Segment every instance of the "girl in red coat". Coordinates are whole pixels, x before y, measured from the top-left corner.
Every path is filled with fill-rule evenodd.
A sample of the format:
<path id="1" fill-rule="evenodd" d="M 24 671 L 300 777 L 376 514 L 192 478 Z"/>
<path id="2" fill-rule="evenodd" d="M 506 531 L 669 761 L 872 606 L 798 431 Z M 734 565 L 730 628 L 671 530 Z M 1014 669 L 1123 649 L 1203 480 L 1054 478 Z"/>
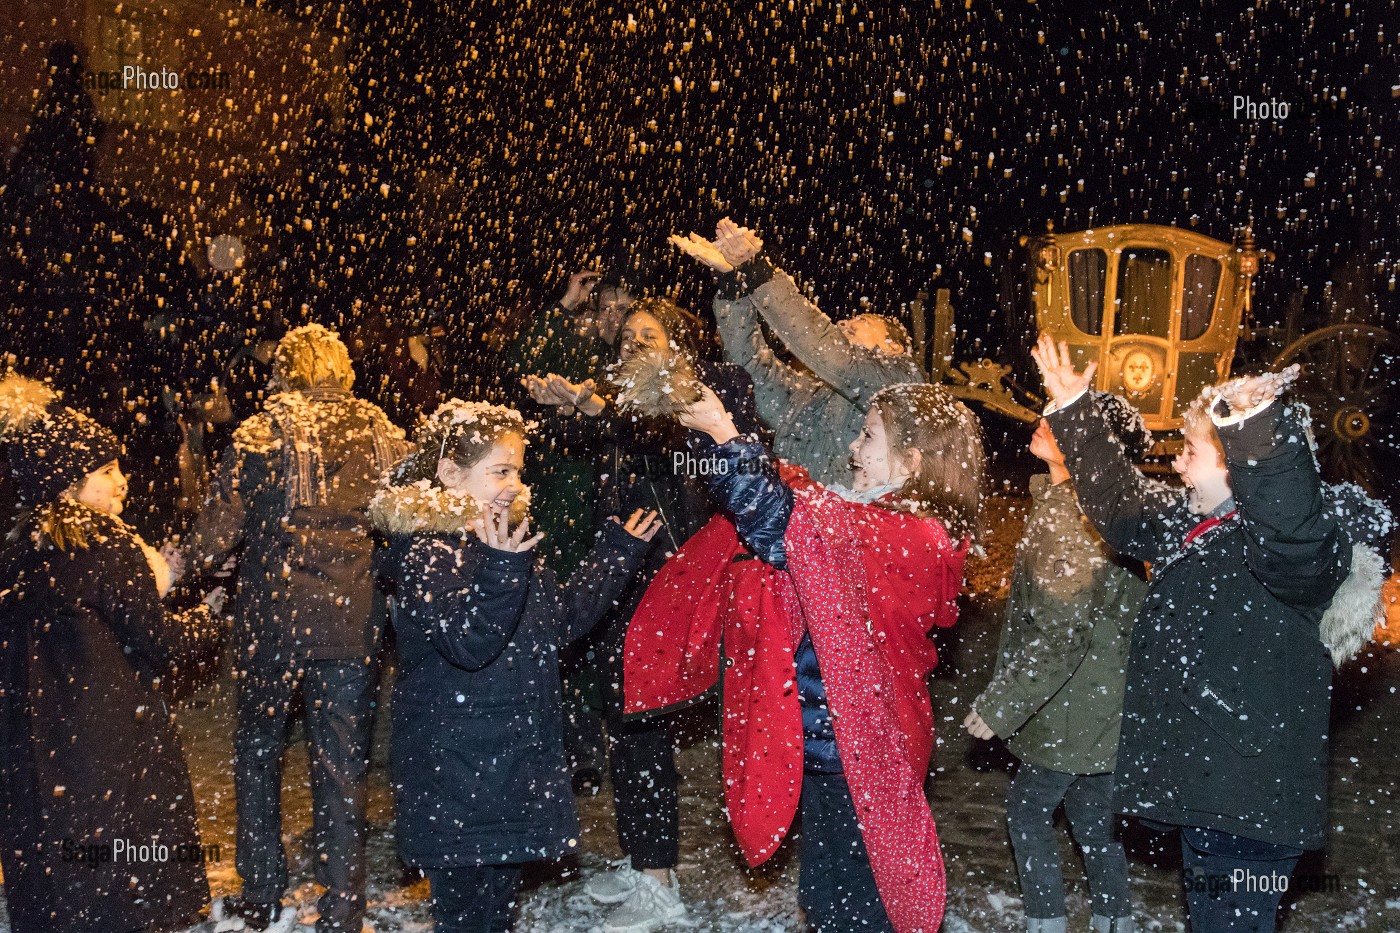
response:
<path id="1" fill-rule="evenodd" d="M 941 924 L 945 899 L 944 869 L 933 819 L 923 787 L 933 743 L 933 721 L 925 679 L 937 661 L 928 632 L 954 622 L 964 559 L 977 524 L 984 459 L 978 423 L 970 411 L 937 385 L 896 385 L 873 396 L 862 434 L 852 443 L 852 487 L 822 487 L 799 468 L 775 462 L 757 439 L 739 434 L 724 407 L 709 390 L 679 418 L 693 433 L 696 452 L 719 460 L 708 476 L 725 511 L 685 545 L 657 577 L 627 631 L 627 710 L 638 713 L 687 703 L 716 685 L 722 668 L 725 801 L 737 840 L 751 865 L 762 863 L 778 848 L 800 806 L 803 817 L 799 902 L 819 933 L 934 933 Z"/>

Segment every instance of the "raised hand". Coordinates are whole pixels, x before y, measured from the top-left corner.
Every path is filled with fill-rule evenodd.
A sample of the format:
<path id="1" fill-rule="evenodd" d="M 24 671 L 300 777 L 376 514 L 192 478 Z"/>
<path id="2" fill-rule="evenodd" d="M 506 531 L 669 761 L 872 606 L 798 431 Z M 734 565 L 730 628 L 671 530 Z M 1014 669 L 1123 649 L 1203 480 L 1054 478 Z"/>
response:
<path id="1" fill-rule="evenodd" d="M 684 237 L 672 234 L 668 240 L 683 252 L 693 257 L 717 272 L 731 272 L 735 267 L 724 255 L 717 244 L 707 240 L 693 232 Z"/>
<path id="2" fill-rule="evenodd" d="M 702 386 L 702 395 L 699 400 L 677 415 L 677 420 L 685 427 L 707 434 L 717 443 L 724 443 L 739 435 L 730 414 L 716 394 L 707 386 Z"/>
<path id="3" fill-rule="evenodd" d="M 495 550 L 510 552 L 523 552 L 533 549 L 544 537 L 543 532 L 527 538 L 529 530 L 529 520 L 525 519 L 513 532 L 509 526 L 509 509 L 502 509 L 495 515 L 488 514 L 475 520 L 472 527 L 480 541 L 485 545 Z"/>
<path id="4" fill-rule="evenodd" d="M 623 527 L 630 535 L 643 541 L 650 541 L 654 538 L 661 526 L 657 511 L 639 509 L 633 512 Z M 617 522 L 618 518 L 613 516 L 612 521 Z"/>
<path id="5" fill-rule="evenodd" d="M 1214 391 L 1216 399 L 1225 401 L 1233 414 L 1252 410 L 1279 397 L 1300 375 L 1300 365 L 1295 363 L 1281 371 L 1258 375 L 1237 377 L 1217 387 Z"/>
<path id="6" fill-rule="evenodd" d="M 1060 341 L 1057 345 L 1051 334 L 1041 333 L 1036 347 L 1032 349 L 1031 354 L 1039 368 L 1046 391 L 1057 406 L 1070 402 L 1090 387 L 1097 368 L 1097 362 L 1090 362 L 1082 373 L 1075 370 L 1066 342 Z"/>
<path id="7" fill-rule="evenodd" d="M 726 216 L 717 223 L 715 244 L 724 258 L 735 268 L 742 266 L 761 252 L 763 243 L 751 229 L 739 226 Z"/>
<path id="8" fill-rule="evenodd" d="M 596 271 L 579 271 L 571 275 L 565 295 L 559 300 L 559 304 L 567 311 L 574 311 L 589 298 L 600 279 L 602 274 Z"/>

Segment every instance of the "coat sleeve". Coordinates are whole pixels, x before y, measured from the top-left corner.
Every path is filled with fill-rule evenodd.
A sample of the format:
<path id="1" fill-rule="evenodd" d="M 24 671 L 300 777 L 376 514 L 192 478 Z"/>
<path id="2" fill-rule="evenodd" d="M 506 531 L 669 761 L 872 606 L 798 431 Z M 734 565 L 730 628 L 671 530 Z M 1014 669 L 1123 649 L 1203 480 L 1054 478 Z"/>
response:
<path id="1" fill-rule="evenodd" d="M 191 672 L 211 661 L 217 653 L 222 639 L 223 628 L 205 605 L 201 604 L 179 613 L 169 612 L 158 594 L 154 575 L 138 542 L 130 535 L 112 535 L 110 545 L 93 549 L 99 565 L 95 575 L 100 609 L 133 661 L 151 677 L 165 678 Z"/>
<path id="2" fill-rule="evenodd" d="M 1142 585 L 1127 570 L 1110 561 L 1077 514 L 1055 507 L 1054 522 L 1035 531 L 1042 540 L 1023 542 L 1012 585 L 1012 597 L 1008 600 L 1006 633 L 1021 632 L 1018 644 L 1003 643 L 999 648 L 999 663 L 991 681 L 973 706 L 998 736 L 1007 739 L 1052 699 L 1076 671 L 1087 655 L 1096 625 L 1110 623 L 1109 617 L 1131 612 L 1131 593 L 1141 593 Z"/>
<path id="3" fill-rule="evenodd" d="M 711 474 L 708 478 L 717 502 L 733 518 L 740 538 L 760 559 L 780 569 L 787 565 L 783 540 L 794 507 L 793 490 L 779 477 L 775 462 L 763 444 L 751 437 L 741 436 L 721 445 L 713 445 L 707 438 L 692 432 L 692 440 L 702 454 L 717 456 L 724 464 L 724 468 Z"/>
<path id="4" fill-rule="evenodd" d="M 776 425 L 791 417 L 795 396 L 816 391 L 816 380 L 781 360 L 767 342 L 760 327 L 758 313 L 747 296 L 731 300 L 717 296 L 714 303 L 714 313 L 723 345 L 726 360 L 743 368 L 752 378 L 758 415 L 768 424 Z"/>
<path id="5" fill-rule="evenodd" d="M 1350 570 L 1351 545 L 1334 512 L 1324 507 L 1320 478 L 1299 418 L 1277 401 L 1260 412 L 1236 424 L 1217 427 L 1246 539 L 1245 559 L 1252 574 L 1281 601 L 1300 610 L 1326 608 Z"/>
<path id="6" fill-rule="evenodd" d="M 1063 454 L 1077 491 L 1081 508 L 1111 548 L 1120 554 L 1140 561 L 1151 562 L 1161 559 L 1170 536 L 1169 517 L 1183 509 L 1183 497 L 1179 492 L 1147 479 L 1131 462 L 1122 446 L 1112 434 L 1097 408 L 1086 394 L 1068 406 L 1047 416 L 1053 435 Z"/>
<path id="7" fill-rule="evenodd" d="M 922 381 L 910 359 L 905 356 L 888 356 L 854 346 L 831 319 L 803 295 L 792 278 L 778 269 L 748 297 L 763 319 L 791 353 L 821 381 L 850 401 L 864 404 L 881 389 L 891 384 Z M 749 276 L 748 283 L 762 277 Z"/>
<path id="8" fill-rule="evenodd" d="M 472 540 L 459 548 L 441 540 L 425 539 L 414 543 L 406 557 L 403 578 L 409 582 L 408 611 L 399 613 L 401 624 L 407 617 L 424 633 L 437 651 L 453 665 L 471 671 L 483 669 L 500 655 L 515 633 L 525 610 L 533 571 L 533 552 L 508 552 L 493 550 Z"/>
<path id="9" fill-rule="evenodd" d="M 227 448 L 211 482 L 210 494 L 195 521 L 187 551 L 189 566 L 197 571 L 216 567 L 243 542 L 250 509 L 249 503 L 260 483 L 264 481 L 269 473 L 265 455 L 242 451 L 236 444 Z M 252 419 L 268 420 L 261 413 Z"/>
<path id="10" fill-rule="evenodd" d="M 631 536 L 617 521 L 607 521 L 598 541 L 583 562 L 562 587 L 561 598 L 564 609 L 559 635 L 561 646 L 586 636 L 614 605 L 644 560 L 651 543 Z"/>

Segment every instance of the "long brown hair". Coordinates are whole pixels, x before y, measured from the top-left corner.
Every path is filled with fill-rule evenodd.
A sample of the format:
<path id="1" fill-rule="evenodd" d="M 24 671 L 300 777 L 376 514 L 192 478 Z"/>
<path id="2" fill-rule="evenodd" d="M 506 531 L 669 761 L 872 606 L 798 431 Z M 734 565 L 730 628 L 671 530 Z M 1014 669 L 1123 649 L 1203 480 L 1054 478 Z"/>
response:
<path id="1" fill-rule="evenodd" d="M 980 520 L 986 459 L 980 423 L 972 412 L 940 385 L 901 384 L 884 388 L 873 397 L 872 407 L 881 417 L 892 453 L 905 459 L 910 448 L 920 451 L 920 464 L 896 495 L 898 508 L 941 520 L 953 540 L 977 540 L 980 534 Z"/>

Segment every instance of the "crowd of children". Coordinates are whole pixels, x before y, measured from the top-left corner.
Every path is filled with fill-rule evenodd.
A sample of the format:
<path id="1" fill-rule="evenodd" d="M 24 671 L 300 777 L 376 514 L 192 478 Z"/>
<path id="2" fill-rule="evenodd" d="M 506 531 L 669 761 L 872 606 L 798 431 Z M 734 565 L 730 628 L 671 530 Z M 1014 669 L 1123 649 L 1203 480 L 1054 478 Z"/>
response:
<path id="1" fill-rule="evenodd" d="M 566 583 L 539 554 L 524 473 L 533 423 L 506 406 L 449 398 L 406 439 L 376 407 L 354 399 L 349 358 L 337 335 L 313 326 L 288 333 L 273 361 L 279 391 L 239 429 L 200 521 L 173 569 L 123 523 L 119 439 L 15 375 L 0 383 L 0 432 L 21 515 L 0 556 L 0 852 L 14 932 L 170 929 L 205 906 L 208 883 L 190 864 L 75 866 L 64 848 L 110 846 L 112 829 L 157 845 L 198 844 L 189 779 L 165 705 L 170 685 L 206 663 L 220 635 L 207 607 L 178 622 L 161 598 L 193 603 L 188 584 L 165 595 L 184 564 L 193 582 L 241 545 L 236 630 L 239 895 L 214 906 L 216 929 L 288 929 L 279 799 L 287 719 L 296 690 L 306 693 L 321 898 L 318 933 L 363 929 L 365 777 L 377 647 L 385 620 L 395 635 L 391 760 L 400 857 L 427 876 L 439 933 L 508 931 L 524 864 L 578 852 L 560 652 L 589 634 L 611 695 L 606 714 L 623 863 L 589 880 L 588 894 L 616 906 L 604 925 L 610 933 L 648 933 L 686 916 L 678 879 L 679 805 L 667 713 L 720 689 L 723 794 L 737 843 L 752 866 L 770 859 L 801 815 L 799 904 L 815 933 L 935 933 L 942 925 L 948 883 L 925 782 L 936 736 L 926 679 L 937 662 L 930 631 L 956 622 L 965 558 L 981 537 L 986 456 L 977 417 L 940 386 L 922 383 L 901 326 L 875 316 L 837 327 L 768 261 L 754 232 L 722 221 L 715 240 L 672 238 L 719 277 L 716 311 L 728 363 L 707 359 L 699 318 L 655 297 L 620 309 L 612 329 L 613 387 L 597 372 L 524 374 L 552 436 L 597 452 L 593 518 Z M 1290 874 L 1304 851 L 1323 846 L 1331 671 L 1359 648 L 1369 630 L 1390 516 L 1356 488 L 1322 484 L 1287 372 L 1237 379 L 1207 391 L 1188 412 L 1178 488 L 1147 479 L 1135 466 L 1152 442 L 1133 409 L 1074 366 L 1065 347 L 1043 336 L 1034 352 L 1051 405 L 1030 441 L 1050 475 L 1034 479 L 994 673 L 963 722 L 974 737 L 1005 739 L 1020 762 L 1007 799 L 1007 822 L 1031 933 L 1067 930 L 1054 812 L 1063 803 L 1087 869 L 1095 933 L 1136 931 L 1116 813 L 1180 834 L 1192 932 L 1273 930 L 1281 891 L 1202 883 L 1238 872 Z M 780 363 L 761 323 L 806 364 Z"/>

